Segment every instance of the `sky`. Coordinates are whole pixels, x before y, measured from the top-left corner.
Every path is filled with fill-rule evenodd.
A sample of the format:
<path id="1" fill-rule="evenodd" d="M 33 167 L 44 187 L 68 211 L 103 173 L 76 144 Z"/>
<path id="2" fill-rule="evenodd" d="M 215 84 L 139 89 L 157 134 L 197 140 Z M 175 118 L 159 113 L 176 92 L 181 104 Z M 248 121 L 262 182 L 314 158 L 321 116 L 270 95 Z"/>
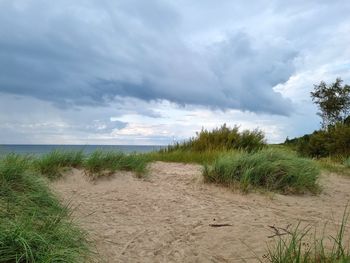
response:
<path id="1" fill-rule="evenodd" d="M 238 125 L 242 130 L 259 128 L 265 132 L 268 142 L 276 143 L 311 132 L 320 127 L 320 118 L 316 115 L 317 109 L 310 97 L 313 86 L 323 80 L 330 83 L 340 76 L 346 84 L 350 82 L 350 0 L 296 0 L 292 1 L 264 0 L 241 1 L 220 0 L 149 0 L 145 1 L 127 0 L 62 0 L 58 1 L 36 0 L 0 0 L 0 144 L 115 144 L 164 145 L 189 138 L 202 129 L 212 129 L 225 123 L 230 126 Z"/>

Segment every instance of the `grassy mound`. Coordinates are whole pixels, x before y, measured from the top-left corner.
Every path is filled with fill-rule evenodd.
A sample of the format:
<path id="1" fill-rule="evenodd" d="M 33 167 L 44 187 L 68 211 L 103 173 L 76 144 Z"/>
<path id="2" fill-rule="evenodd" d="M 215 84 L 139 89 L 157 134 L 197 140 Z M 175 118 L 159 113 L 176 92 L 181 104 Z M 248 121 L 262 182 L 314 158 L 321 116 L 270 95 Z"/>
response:
<path id="1" fill-rule="evenodd" d="M 31 165 L 32 169 L 51 179 L 59 178 L 66 169 L 73 168 L 80 168 L 84 169 L 87 175 L 95 178 L 103 175 L 110 174 L 118 170 L 134 171 L 140 177 L 146 170 L 147 161 L 151 157 L 140 154 L 128 154 L 117 152 L 96 151 L 88 155 L 84 155 L 82 151 L 71 152 L 67 151 L 58 151 L 56 150 L 49 153 L 33 159 Z"/>
<path id="2" fill-rule="evenodd" d="M 43 180 L 29 172 L 28 160 L 22 157 L 15 155 L 9 155 L 0 161 L 0 262 L 87 262 L 90 254 L 85 234 L 71 221 L 68 209 L 60 204 L 56 197 L 51 193 Z"/>
<path id="3" fill-rule="evenodd" d="M 316 182 L 319 174 L 319 168 L 310 160 L 298 157 L 292 153 L 278 150 L 267 149 L 254 153 L 250 153 L 242 152 L 241 154 L 229 155 L 224 155 L 220 157 L 210 166 L 206 165 L 203 171 L 203 175 L 206 181 L 231 186 L 239 184 L 241 188 L 245 191 L 252 187 L 261 187 L 272 191 L 276 191 L 284 193 L 302 193 L 307 191 L 316 192 L 319 188 Z"/>
<path id="4" fill-rule="evenodd" d="M 95 151 L 90 155 L 88 156 L 83 165 L 85 170 L 88 175 L 94 178 L 104 175 L 113 173 L 117 170 L 134 171 L 139 177 L 146 172 L 146 168 L 148 161 L 145 155 L 135 154 L 126 154 L 118 152 Z"/>
<path id="5" fill-rule="evenodd" d="M 203 129 L 192 138 L 182 143 L 177 143 L 174 145 L 169 146 L 165 149 L 160 151 L 165 151 L 165 152 L 181 150 L 184 151 L 195 151 L 199 152 L 217 150 L 238 150 L 236 149 L 244 150 L 249 152 L 259 150 L 266 146 L 265 137 L 263 132 L 257 129 L 251 131 L 249 130 L 245 130 L 240 132 L 238 126 L 234 126 L 233 128 L 227 127 L 225 123 L 219 128 L 214 129 L 210 131 Z"/>
<path id="6" fill-rule="evenodd" d="M 60 177 L 63 169 L 69 167 L 79 167 L 83 164 L 84 156 L 82 151 L 59 151 L 55 150 L 38 158 L 34 160 L 33 165 L 36 170 L 42 174 L 52 179 Z"/>

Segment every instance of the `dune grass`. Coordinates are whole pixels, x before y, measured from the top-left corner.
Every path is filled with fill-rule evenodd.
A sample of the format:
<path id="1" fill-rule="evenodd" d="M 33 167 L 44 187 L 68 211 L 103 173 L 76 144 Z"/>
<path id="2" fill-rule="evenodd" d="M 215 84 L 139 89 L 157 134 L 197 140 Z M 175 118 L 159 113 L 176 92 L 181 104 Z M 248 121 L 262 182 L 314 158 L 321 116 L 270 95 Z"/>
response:
<path id="1" fill-rule="evenodd" d="M 83 165 L 84 155 L 82 151 L 61 151 L 55 150 L 51 152 L 43 155 L 38 158 L 34 159 L 33 164 L 33 168 L 42 174 L 52 179 L 60 177 L 65 168 L 80 167 Z"/>
<path id="2" fill-rule="evenodd" d="M 335 160 L 332 158 L 329 157 L 325 158 L 321 158 L 316 160 L 316 161 L 322 170 L 324 170 L 328 172 L 335 173 L 341 175 L 350 176 L 350 166 L 347 166 L 346 159 L 345 161 Z"/>
<path id="3" fill-rule="evenodd" d="M 209 150 L 200 152 L 196 151 L 186 150 L 182 150 L 178 149 L 180 150 L 168 151 L 153 152 L 145 154 L 146 158 L 150 161 L 176 162 L 187 163 L 195 163 L 200 164 L 211 163 L 221 155 L 230 152 L 234 153 L 232 152 L 234 151 L 214 150 Z"/>
<path id="4" fill-rule="evenodd" d="M 345 240 L 345 233 L 349 216 L 347 209 L 345 209 L 341 223 L 335 236 L 324 237 L 324 235 L 319 238 L 316 237 L 316 235 L 311 233 L 312 227 L 306 227 L 301 229 L 299 224 L 291 231 L 285 235 L 278 235 L 276 243 L 268 247 L 266 255 L 263 257 L 267 260 L 259 262 L 284 263 L 346 263 L 350 262 L 350 253 L 349 242 Z M 313 231 L 316 233 L 316 229 Z"/>
<path id="5" fill-rule="evenodd" d="M 228 186 L 239 186 L 243 191 L 247 191 L 252 188 L 259 187 L 271 191 L 275 191 L 283 193 L 300 193 L 309 192 L 316 193 L 319 189 L 317 182 L 319 171 L 318 166 L 311 160 L 298 157 L 292 153 L 274 149 L 266 149 L 254 153 L 240 152 L 240 154 L 227 154 L 216 159 L 212 165 L 205 165 L 203 171 L 203 175 L 206 182 L 221 184 Z"/>
<path id="6" fill-rule="evenodd" d="M 93 178 L 96 178 L 101 176 L 110 174 L 118 170 L 131 171 L 135 172 L 137 176 L 140 177 L 146 173 L 146 169 L 148 161 L 148 159 L 145 155 L 133 153 L 134 154 L 126 154 L 119 152 L 115 152 L 95 151 L 87 157 L 83 164 L 83 166 L 87 175 Z"/>
<path id="7" fill-rule="evenodd" d="M 72 222 L 68 208 L 61 205 L 57 198 L 51 193 L 42 178 L 32 173 L 28 159 L 14 154 L 10 154 L 0 161 L 0 262 L 87 262 L 90 256 L 89 245 L 86 239 L 85 233 Z"/>
<path id="8" fill-rule="evenodd" d="M 51 152 L 38 157 L 31 158 L 31 168 L 35 171 L 50 179 L 56 179 L 62 176 L 62 173 L 68 169 L 73 168 L 79 168 L 84 169 L 85 173 L 92 178 L 96 178 L 102 175 L 110 174 L 118 170 L 133 171 L 139 176 L 142 176 L 146 171 L 146 167 L 147 163 L 150 158 L 144 154 L 138 154 L 134 153 L 130 154 L 126 154 L 121 152 L 107 151 L 97 150 L 90 154 L 86 155 L 81 151 L 59 151 L 55 150 Z"/>
<path id="9" fill-rule="evenodd" d="M 244 150 L 250 152 L 259 150 L 265 147 L 266 143 L 265 136 L 263 132 L 257 129 L 253 130 L 247 130 L 239 131 L 239 126 L 235 126 L 231 128 L 224 124 L 218 128 L 211 130 L 202 129 L 201 131 L 196 133 L 196 136 L 189 139 L 183 142 L 174 144 L 169 146 L 163 150 L 163 152 L 178 151 L 178 150 L 202 152 L 216 150 L 222 151 L 235 150 Z"/>
<path id="10" fill-rule="evenodd" d="M 337 156 L 331 156 L 319 158 L 313 158 L 312 160 L 316 163 L 317 163 L 321 170 L 332 173 L 335 173 L 341 175 L 350 176 L 350 157 L 347 158 L 343 156 L 339 155 Z M 272 144 L 268 145 L 269 150 L 270 149 L 280 150 L 294 154 L 295 154 L 302 157 L 298 152 L 291 147 L 285 144 L 273 145 Z M 307 158 L 311 158 L 309 157 L 304 157 Z"/>

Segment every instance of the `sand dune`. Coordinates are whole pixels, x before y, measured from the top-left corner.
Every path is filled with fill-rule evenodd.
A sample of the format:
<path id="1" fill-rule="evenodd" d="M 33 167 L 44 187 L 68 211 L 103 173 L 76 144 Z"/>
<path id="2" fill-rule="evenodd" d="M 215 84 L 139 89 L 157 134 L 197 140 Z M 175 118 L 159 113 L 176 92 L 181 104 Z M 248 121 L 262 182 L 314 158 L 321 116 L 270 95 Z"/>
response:
<path id="1" fill-rule="evenodd" d="M 158 162 L 150 165 L 150 175 L 145 179 L 136 179 L 131 173 L 121 172 L 94 182 L 89 182 L 80 170 L 72 170 L 62 179 L 53 183 L 52 187 L 62 198 L 65 202 L 70 202 L 75 209 L 74 215 L 80 223 L 90 234 L 96 245 L 96 250 L 99 254 L 97 258 L 100 262 L 257 262 L 257 256 L 262 258 L 266 248 L 266 242 L 273 242 L 269 237 L 272 233 L 267 225 L 274 225 L 284 227 L 289 224 L 296 224 L 301 220 L 304 224 L 322 227 L 327 221 L 340 220 L 345 206 L 350 198 L 350 178 L 333 175 L 322 175 L 321 184 L 325 187 L 319 196 L 285 196 L 276 194 L 252 193 L 246 195 L 213 185 L 203 184 L 201 177 L 201 166 Z M 223 227 L 211 227 L 212 223 L 231 225 Z M 329 227 L 329 231 L 333 233 L 334 227 Z"/>

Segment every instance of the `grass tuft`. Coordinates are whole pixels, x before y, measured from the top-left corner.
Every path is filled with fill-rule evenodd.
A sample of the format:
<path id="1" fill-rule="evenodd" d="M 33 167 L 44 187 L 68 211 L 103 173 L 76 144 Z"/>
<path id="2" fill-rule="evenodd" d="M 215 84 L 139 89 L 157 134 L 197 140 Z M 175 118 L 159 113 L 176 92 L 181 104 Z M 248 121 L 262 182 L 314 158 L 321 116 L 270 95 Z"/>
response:
<path id="1" fill-rule="evenodd" d="M 300 229 L 300 223 L 293 231 L 289 232 L 289 235 L 277 236 L 277 242 L 273 245 L 268 247 L 266 255 L 263 257 L 267 260 L 259 262 L 284 263 L 345 263 L 350 262 L 350 250 L 344 239 L 349 214 L 345 208 L 341 224 L 335 236 L 317 238 L 315 233 L 311 238 L 309 234 L 312 228 L 308 227 Z"/>
<path id="2" fill-rule="evenodd" d="M 44 175 L 52 179 L 61 177 L 62 171 L 66 168 L 76 167 L 80 167 L 83 163 L 84 156 L 82 151 L 59 151 L 55 150 L 38 158 L 34 160 L 33 164 L 35 169 Z"/>
<path id="3" fill-rule="evenodd" d="M 231 128 L 223 124 L 220 128 L 216 128 L 210 131 L 203 129 L 192 138 L 188 140 L 181 143 L 177 143 L 173 145 L 168 146 L 166 149 L 162 149 L 161 152 L 168 152 L 180 150 L 185 151 L 193 151 L 202 152 L 216 150 L 226 151 L 231 150 L 244 150 L 250 152 L 260 150 L 266 146 L 265 136 L 263 132 L 257 129 L 251 131 L 249 130 L 244 130 L 240 132 L 238 125 Z"/>
<path id="4" fill-rule="evenodd" d="M 314 193 L 318 191 L 319 187 L 316 181 L 319 174 L 319 170 L 316 164 L 310 160 L 298 157 L 293 153 L 272 149 L 267 149 L 252 153 L 241 152 L 240 154 L 227 154 L 220 157 L 210 166 L 205 164 L 203 171 L 203 175 L 206 182 L 216 183 L 231 186 L 239 185 L 243 191 L 247 191 L 253 187 L 260 187 L 271 191 L 275 191 L 285 193 L 303 193 L 308 191 Z"/>
<path id="5" fill-rule="evenodd" d="M 33 160 L 32 165 L 33 169 L 39 172 L 50 179 L 55 179 L 61 177 L 63 172 L 67 169 L 72 168 L 83 168 L 88 176 L 95 178 L 99 177 L 102 175 L 107 175 L 119 170 L 131 171 L 135 172 L 138 177 L 140 177 L 146 172 L 146 168 L 149 156 L 135 153 L 129 154 L 111 151 L 110 152 L 97 150 L 89 155 L 85 156 L 82 151 L 73 152 L 59 151 L 56 150 L 51 152 Z"/>
<path id="6" fill-rule="evenodd" d="M 350 174 L 350 166 L 347 166 L 346 164 L 346 160 L 342 162 L 339 160 L 335 160 L 334 158 L 328 157 L 326 158 L 321 158 L 316 160 L 319 165 L 321 168 L 322 169 L 332 173 L 335 173 L 341 175 L 349 176 Z"/>
<path id="7" fill-rule="evenodd" d="M 83 165 L 87 175 L 93 178 L 95 178 L 113 173 L 117 170 L 131 171 L 135 172 L 138 177 L 141 177 L 146 171 L 146 167 L 148 162 L 146 156 L 144 155 L 133 153 L 135 154 L 126 154 L 119 152 L 115 152 L 95 151 L 87 157 Z"/>
<path id="8" fill-rule="evenodd" d="M 10 154 L 0 161 L 0 262 L 83 262 L 89 260 L 90 253 L 88 244 L 85 233 L 72 222 L 68 208 L 61 205 L 57 198 L 51 193 L 43 179 L 35 175 L 30 170 L 29 160 L 18 155 Z"/>

